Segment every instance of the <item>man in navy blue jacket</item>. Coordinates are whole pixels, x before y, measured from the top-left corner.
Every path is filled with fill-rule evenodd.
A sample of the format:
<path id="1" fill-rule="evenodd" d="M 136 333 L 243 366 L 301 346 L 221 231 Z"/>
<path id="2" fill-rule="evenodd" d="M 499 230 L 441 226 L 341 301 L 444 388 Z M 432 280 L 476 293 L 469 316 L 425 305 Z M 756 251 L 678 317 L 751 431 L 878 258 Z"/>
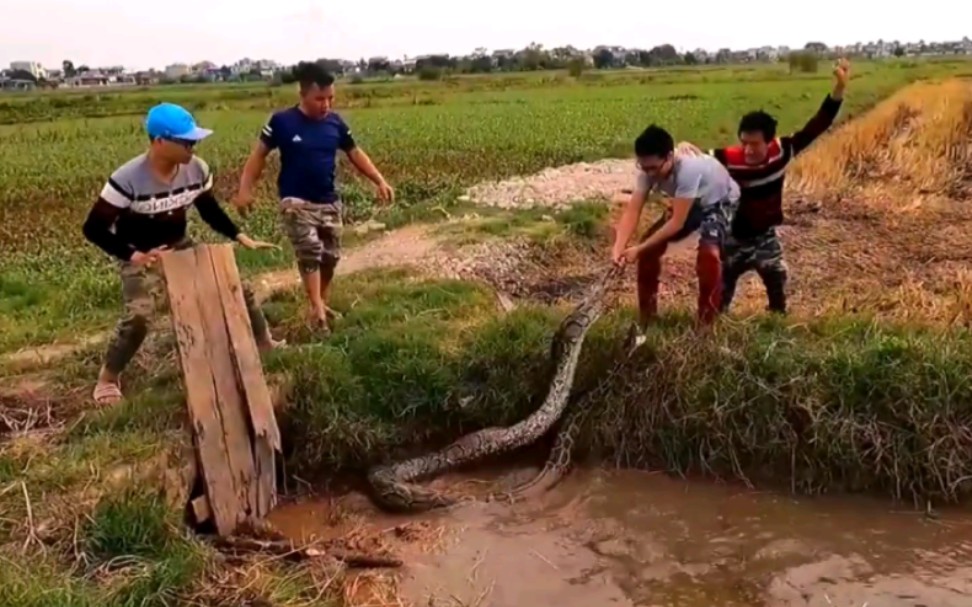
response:
<path id="1" fill-rule="evenodd" d="M 300 273 L 310 303 L 309 318 L 327 332 L 329 318 L 334 316 L 327 304 L 329 290 L 340 255 L 342 223 L 341 203 L 336 184 L 337 151 L 344 151 L 355 168 L 375 184 L 380 202 L 394 201 L 394 192 L 367 155 L 355 142 L 348 126 L 332 108 L 334 101 L 334 77 L 318 64 L 301 62 L 294 72 L 299 85 L 300 99 L 297 105 L 274 113 L 265 125 L 243 170 L 235 205 L 240 212 L 246 212 L 253 203 L 253 187 L 262 172 L 267 154 L 276 149 L 280 151 L 280 170 L 277 183 L 283 227 L 294 248 Z"/>

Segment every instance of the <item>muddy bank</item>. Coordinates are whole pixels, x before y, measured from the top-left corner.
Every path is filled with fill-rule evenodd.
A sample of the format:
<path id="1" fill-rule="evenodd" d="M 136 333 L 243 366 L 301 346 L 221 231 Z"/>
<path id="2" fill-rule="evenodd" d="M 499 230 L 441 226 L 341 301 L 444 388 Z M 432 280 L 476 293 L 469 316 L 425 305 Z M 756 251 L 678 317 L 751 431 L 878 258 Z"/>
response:
<path id="1" fill-rule="evenodd" d="M 407 559 L 404 571 L 381 580 L 412 605 L 477 605 L 499 607 L 526 605 L 642 605 L 807 607 L 811 606 L 958 607 L 972 604 L 972 513 L 954 510 L 930 518 L 914 511 L 896 510 L 884 502 L 858 498 L 797 498 L 702 482 L 687 482 L 645 472 L 581 469 L 544 497 L 515 505 L 470 503 L 450 511 L 416 516 L 391 516 L 375 511 L 364 496 L 355 493 L 334 501 L 282 506 L 272 516 L 273 522 L 292 537 L 335 534 L 336 524 L 376 532 Z M 468 491 L 513 478 L 451 477 L 451 482 L 462 480 Z"/>

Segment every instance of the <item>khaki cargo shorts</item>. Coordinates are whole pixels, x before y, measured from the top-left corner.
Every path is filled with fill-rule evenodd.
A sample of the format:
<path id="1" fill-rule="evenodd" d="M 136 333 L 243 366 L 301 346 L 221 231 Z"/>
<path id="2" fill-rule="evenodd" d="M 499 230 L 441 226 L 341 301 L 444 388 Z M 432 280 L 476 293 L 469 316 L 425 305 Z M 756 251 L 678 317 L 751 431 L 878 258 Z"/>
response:
<path id="1" fill-rule="evenodd" d="M 288 197 L 280 202 L 281 224 L 294 249 L 299 270 L 303 275 L 319 270 L 333 270 L 340 258 L 341 248 L 341 238 L 343 227 L 339 204 L 325 204 L 308 202 L 301 199 Z"/>

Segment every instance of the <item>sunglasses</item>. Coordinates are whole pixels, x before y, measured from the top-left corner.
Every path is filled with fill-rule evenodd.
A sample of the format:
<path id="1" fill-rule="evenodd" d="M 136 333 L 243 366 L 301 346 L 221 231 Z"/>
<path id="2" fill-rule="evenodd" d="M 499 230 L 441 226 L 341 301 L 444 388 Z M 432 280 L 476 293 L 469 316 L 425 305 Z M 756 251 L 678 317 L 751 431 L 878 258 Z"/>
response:
<path id="1" fill-rule="evenodd" d="M 165 140 L 173 143 L 187 149 L 191 149 L 195 146 L 197 142 L 190 140 L 175 138 L 165 138 Z"/>

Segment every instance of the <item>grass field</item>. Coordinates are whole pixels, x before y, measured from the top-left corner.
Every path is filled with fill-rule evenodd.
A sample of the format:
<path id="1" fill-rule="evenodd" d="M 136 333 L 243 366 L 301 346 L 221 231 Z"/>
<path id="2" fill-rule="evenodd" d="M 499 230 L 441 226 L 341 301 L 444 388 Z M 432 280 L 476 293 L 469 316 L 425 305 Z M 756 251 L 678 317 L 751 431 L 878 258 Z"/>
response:
<path id="1" fill-rule="evenodd" d="M 797 269 L 795 303 L 805 313 L 792 321 L 729 319 L 710 340 L 699 340 L 683 313 L 668 314 L 613 384 L 601 381 L 616 359 L 619 337 L 633 316 L 630 309 L 613 310 L 591 333 L 580 366 L 577 388 L 596 388 L 582 444 L 604 462 L 744 479 L 805 493 L 860 489 L 916 502 L 956 502 L 969 493 L 972 464 L 960 455 L 972 449 L 972 347 L 969 274 L 958 271 L 972 218 L 962 204 L 967 135 L 972 135 L 972 89 L 967 81 L 912 87 L 881 103 L 910 81 L 972 75 L 970 62 L 857 64 L 841 122 L 860 116 L 820 142 L 794 169 L 792 181 L 828 206 L 792 213 L 787 255 Z M 177 474 L 188 444 L 182 390 L 171 334 L 160 330 L 138 356 L 124 382 L 129 401 L 109 411 L 93 411 L 88 399 L 103 347 L 87 346 L 50 366 L 0 371 L 0 570 L 0 604 L 13 607 L 260 604 L 282 606 L 340 604 L 314 567 L 292 567 L 265 560 L 231 568 L 180 524 L 187 488 Z M 499 314 L 489 287 L 468 281 L 424 277 L 399 269 L 363 271 L 342 279 L 333 304 L 346 314 L 333 338 L 318 343 L 300 327 L 300 297 L 293 289 L 274 294 L 265 305 L 272 326 L 299 347 L 270 355 L 266 369 L 292 386 L 284 423 L 288 472 L 303 478 L 360 470 L 391 453 L 414 452 L 476 428 L 522 418 L 545 389 L 549 337 L 562 311 L 528 302 L 510 314 Z M 354 134 L 398 188 L 401 207 L 377 214 L 365 188 L 349 186 L 349 221 L 374 216 L 392 226 L 474 210 L 457 200 L 467 185 L 584 159 L 626 155 L 638 130 L 654 120 L 698 144 L 730 142 L 740 113 L 757 106 L 773 110 L 785 131 L 804 122 L 830 87 L 830 74 L 789 77 L 782 67 L 596 74 L 577 81 L 555 74 L 341 86 Z M 97 95 L 76 93 L 0 98 L 0 294 L 0 352 L 81 338 L 112 326 L 121 300 L 113 266 L 80 236 L 81 221 L 108 172 L 144 146 L 138 114 L 163 97 L 200 108 L 199 119 L 218 133 L 199 150 L 218 172 L 218 194 L 231 196 L 242 161 L 269 110 L 292 102 L 288 89 L 202 87 Z M 570 277 L 574 260 L 604 259 L 606 211 L 591 206 L 560 213 L 477 211 L 481 218 L 447 226 L 446 234 L 470 241 L 528 236 L 543 256 L 542 272 Z M 280 241 L 272 209 L 272 166 L 265 177 L 261 211 L 245 223 L 252 235 Z M 277 256 L 238 255 L 248 275 L 290 265 L 287 248 Z M 667 281 L 686 304 L 693 285 L 687 275 Z M 692 262 L 673 260 L 676 274 Z"/>
<path id="2" fill-rule="evenodd" d="M 424 208 L 453 204 L 463 188 L 480 180 L 532 172 L 543 167 L 588 159 L 629 155 L 632 138 L 650 121 L 659 121 L 679 136 L 704 144 L 730 140 L 740 113 L 761 106 L 778 113 L 782 128 L 794 128 L 811 113 L 830 86 L 830 73 L 786 79 L 784 66 L 741 72 L 732 69 L 616 75 L 578 84 L 564 77 L 486 79 L 430 84 L 411 83 L 343 86 L 338 95 L 362 98 L 379 97 L 386 103 L 345 112 L 355 134 L 396 187 L 401 203 L 381 218 L 392 226 L 422 214 Z M 66 119 L 0 127 L 0 180 L 5 186 L 0 193 L 0 351 L 60 339 L 81 327 L 90 330 L 107 328 L 119 302 L 115 276 L 100 252 L 83 241 L 79 224 L 108 174 L 119 164 L 145 147 L 140 116 L 73 117 Z M 249 109 L 201 110 L 199 119 L 217 131 L 198 151 L 217 172 L 217 191 L 224 199 L 232 195 L 242 163 L 271 106 Z M 847 119 L 912 79 L 969 72 L 968 62 L 871 65 L 856 66 L 853 87 L 841 119 Z M 272 177 L 264 180 L 262 211 L 246 222 L 245 228 L 255 236 L 280 240 L 271 201 Z M 130 113 L 128 104 L 137 104 L 140 113 L 162 93 L 133 92 L 132 101 L 120 93 L 95 104 L 96 113 Z M 370 190 L 357 188 L 352 180 L 348 193 L 350 221 L 371 216 Z M 172 98 L 189 102 L 187 96 L 258 95 L 259 90 L 175 89 Z M 243 255 L 242 262 L 249 270 L 289 264 L 289 253 L 278 255 Z M 273 108 L 293 103 L 285 90 L 271 90 Z"/>

